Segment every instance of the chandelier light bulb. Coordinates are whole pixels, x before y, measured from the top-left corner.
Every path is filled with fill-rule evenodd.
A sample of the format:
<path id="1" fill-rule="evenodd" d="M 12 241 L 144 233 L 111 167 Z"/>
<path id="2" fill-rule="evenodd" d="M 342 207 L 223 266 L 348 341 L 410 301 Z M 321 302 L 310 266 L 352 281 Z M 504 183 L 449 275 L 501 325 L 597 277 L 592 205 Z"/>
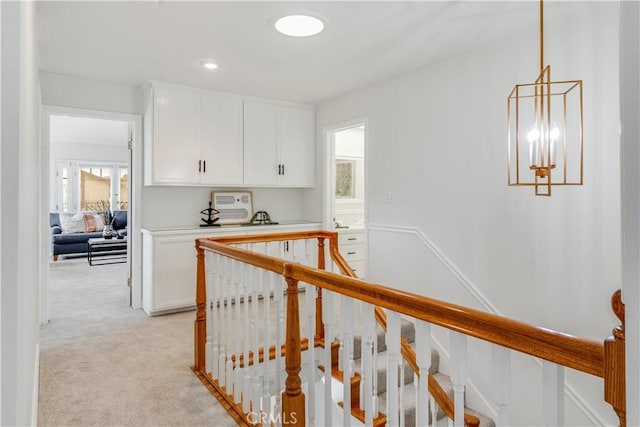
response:
<path id="1" fill-rule="evenodd" d="M 540 138 L 540 132 L 536 125 L 532 126 L 532 127 L 527 134 L 527 138 L 530 143 L 535 142 Z"/>

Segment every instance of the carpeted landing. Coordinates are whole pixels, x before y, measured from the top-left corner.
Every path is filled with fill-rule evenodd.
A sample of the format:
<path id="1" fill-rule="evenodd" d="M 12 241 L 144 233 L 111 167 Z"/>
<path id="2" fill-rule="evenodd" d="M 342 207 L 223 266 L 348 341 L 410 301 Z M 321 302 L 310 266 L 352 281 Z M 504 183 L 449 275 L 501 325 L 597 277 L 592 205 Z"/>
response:
<path id="1" fill-rule="evenodd" d="M 126 264 L 89 266 L 86 259 L 68 259 L 52 262 L 49 291 L 50 323 L 41 327 L 40 354 L 39 426 L 232 426 L 237 425 L 191 371 L 190 367 L 193 362 L 193 323 L 195 311 L 149 318 L 142 310 L 134 310 L 129 307 L 129 289 L 126 285 Z"/>

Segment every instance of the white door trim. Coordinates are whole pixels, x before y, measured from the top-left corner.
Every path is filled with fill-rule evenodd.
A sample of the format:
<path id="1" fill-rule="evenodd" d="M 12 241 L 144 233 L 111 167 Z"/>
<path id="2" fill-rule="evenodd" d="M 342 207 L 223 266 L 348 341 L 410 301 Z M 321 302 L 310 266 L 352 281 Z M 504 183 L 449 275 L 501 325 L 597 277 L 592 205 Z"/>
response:
<path id="1" fill-rule="evenodd" d="M 66 115 L 90 118 L 96 118 L 127 121 L 133 126 L 133 134 L 132 155 L 129 167 L 130 183 L 132 194 L 128 211 L 128 221 L 130 233 L 128 237 L 129 251 L 129 257 L 131 264 L 131 302 L 132 308 L 142 308 L 141 276 L 141 200 L 143 175 L 142 162 L 143 133 L 142 128 L 142 114 L 121 113 L 47 105 L 41 105 L 42 166 L 43 174 L 42 197 L 44 201 L 43 206 L 41 229 L 46 243 L 41 246 L 43 263 L 40 287 L 41 291 L 41 323 L 47 323 L 49 319 L 48 290 L 50 257 L 49 252 L 50 241 L 48 237 L 50 233 L 49 220 L 49 213 L 53 183 L 51 177 L 50 139 L 50 116 L 55 115 Z"/>
<path id="2" fill-rule="evenodd" d="M 324 170 L 323 219 L 323 225 L 326 230 L 334 230 L 335 226 L 332 220 L 334 211 L 334 198 L 332 193 L 334 170 L 335 146 L 333 134 L 337 131 L 359 126 L 364 124 L 365 132 L 365 197 L 365 226 L 369 221 L 369 197 L 367 193 L 368 186 L 366 184 L 368 181 L 367 176 L 369 169 L 368 160 L 369 162 L 369 140 L 368 142 L 369 129 L 368 118 L 359 118 L 332 125 L 323 128 L 324 149 Z"/>

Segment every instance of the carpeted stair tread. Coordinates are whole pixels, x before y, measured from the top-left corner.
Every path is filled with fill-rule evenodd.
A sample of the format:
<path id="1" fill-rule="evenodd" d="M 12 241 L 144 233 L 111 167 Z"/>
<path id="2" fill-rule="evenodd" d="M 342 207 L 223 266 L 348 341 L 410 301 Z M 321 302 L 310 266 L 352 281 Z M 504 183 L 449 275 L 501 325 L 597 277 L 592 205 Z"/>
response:
<path id="1" fill-rule="evenodd" d="M 413 383 L 403 385 L 402 389 L 404 404 L 404 408 L 405 426 L 415 426 L 415 419 L 416 415 L 415 412 L 416 406 L 415 391 L 415 387 Z M 379 411 L 384 414 L 387 414 L 387 401 L 386 403 L 387 393 L 378 394 L 378 399 Z"/>
<path id="2" fill-rule="evenodd" d="M 379 409 L 381 413 L 386 414 L 386 399 L 387 395 L 386 376 L 387 353 L 386 349 L 385 334 L 382 330 L 377 330 L 377 346 L 378 352 L 376 356 L 377 390 L 379 402 Z M 402 379 L 399 372 L 398 386 L 402 388 L 404 404 L 404 410 L 405 426 L 411 426 L 415 425 L 416 390 L 414 382 L 414 372 L 408 364 L 404 363 L 404 374 Z M 431 365 L 428 371 L 440 385 L 449 398 L 453 401 L 453 385 L 449 376 L 439 372 L 439 352 L 432 348 L 431 357 Z M 401 334 L 411 345 L 415 351 L 415 329 L 413 323 L 401 319 Z M 354 336 L 354 372 L 361 373 L 362 362 L 361 358 L 362 341 L 360 336 Z M 466 407 L 465 412 L 478 417 L 481 427 L 495 427 L 494 421 L 485 415 Z M 439 407 L 437 415 L 439 420 L 446 416 Z M 429 414 L 429 422 L 431 422 L 431 414 Z"/>
<path id="3" fill-rule="evenodd" d="M 416 413 L 415 387 L 412 382 L 403 386 L 404 413 L 405 421 L 405 427 L 414 426 Z M 437 372 L 434 376 L 439 383 L 450 398 L 453 399 L 453 386 L 449 377 Z M 465 412 L 475 416 L 480 420 L 479 427 L 495 427 L 495 422 L 485 415 L 465 406 Z M 386 402 L 387 393 L 383 393 L 378 396 L 379 410 L 385 414 L 387 409 Z M 437 419 L 439 420 L 446 416 L 439 407 L 438 410 Z M 431 423 L 431 414 L 429 414 L 429 423 Z"/>
<path id="4" fill-rule="evenodd" d="M 401 319 L 401 336 L 406 339 L 409 343 L 413 343 L 415 340 L 415 328 L 413 323 L 403 319 Z M 378 352 L 386 351 L 386 346 L 385 333 L 377 326 L 378 331 L 377 332 L 377 344 Z M 361 350 L 362 342 L 360 334 L 354 337 L 354 358 L 359 358 L 361 354 Z"/>
<path id="5" fill-rule="evenodd" d="M 387 363 L 386 356 L 387 352 L 377 353 L 376 361 L 377 385 L 377 390 L 378 394 L 386 392 L 386 371 L 387 373 L 386 364 Z M 399 376 L 398 383 L 398 387 L 401 384 L 408 384 L 413 382 L 413 372 L 410 366 L 406 362 L 403 366 L 404 370 L 404 382 Z M 361 366 L 362 362 L 361 358 L 354 361 L 354 371 L 358 373 L 362 372 Z"/>

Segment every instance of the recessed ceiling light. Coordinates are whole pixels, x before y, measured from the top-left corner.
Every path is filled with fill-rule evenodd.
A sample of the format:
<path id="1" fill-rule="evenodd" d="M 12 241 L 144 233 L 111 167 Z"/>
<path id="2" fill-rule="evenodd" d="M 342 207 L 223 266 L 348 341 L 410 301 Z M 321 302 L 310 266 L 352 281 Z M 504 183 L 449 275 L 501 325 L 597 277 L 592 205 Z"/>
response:
<path id="1" fill-rule="evenodd" d="M 219 67 L 216 63 L 210 62 L 203 62 L 202 64 L 206 69 L 210 70 L 214 70 L 219 68 Z"/>
<path id="2" fill-rule="evenodd" d="M 291 16 L 286 16 L 279 19 L 275 22 L 275 28 L 283 34 L 295 37 L 305 37 L 314 35 L 320 33 L 324 28 L 324 23 L 319 19 L 315 17 L 306 15 L 289 15 Z"/>

